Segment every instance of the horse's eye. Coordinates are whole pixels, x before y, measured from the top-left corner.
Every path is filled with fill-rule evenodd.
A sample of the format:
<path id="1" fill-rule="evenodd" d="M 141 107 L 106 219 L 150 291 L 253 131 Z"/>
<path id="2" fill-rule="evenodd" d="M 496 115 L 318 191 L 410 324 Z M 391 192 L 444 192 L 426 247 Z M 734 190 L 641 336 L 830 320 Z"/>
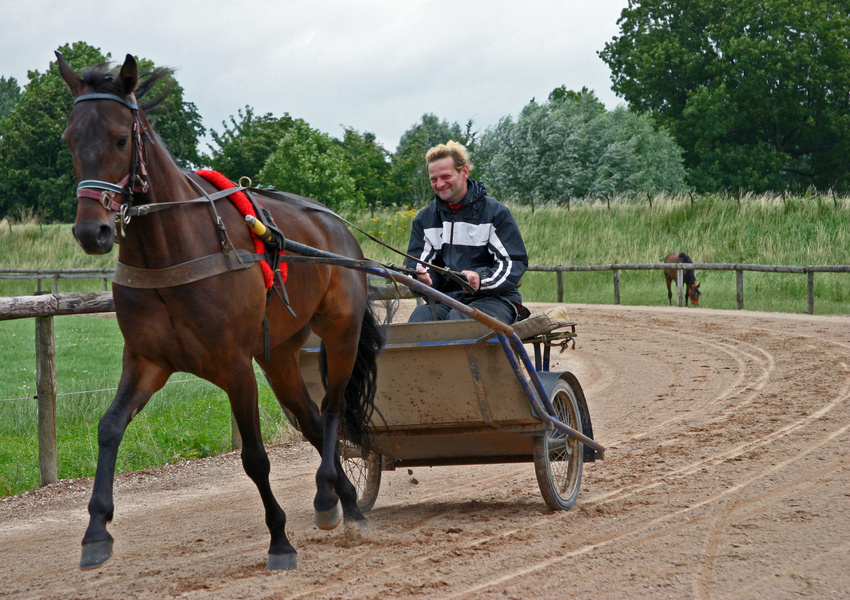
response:
<path id="1" fill-rule="evenodd" d="M 116 144 L 119 149 L 123 149 L 127 146 L 129 139 L 127 136 L 123 136 L 119 138 L 118 137 L 117 143 L 118 144 Z"/>

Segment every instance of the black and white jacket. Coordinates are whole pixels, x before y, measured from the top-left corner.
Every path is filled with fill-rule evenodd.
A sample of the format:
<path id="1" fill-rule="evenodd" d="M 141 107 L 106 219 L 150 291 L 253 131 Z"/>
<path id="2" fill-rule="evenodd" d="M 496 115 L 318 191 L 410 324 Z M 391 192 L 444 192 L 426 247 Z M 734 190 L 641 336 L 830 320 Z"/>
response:
<path id="1" fill-rule="evenodd" d="M 466 294 L 456 283 L 435 273 L 431 273 L 434 288 L 464 303 L 486 296 L 496 296 L 516 304 L 521 303 L 521 296 L 517 288 L 528 265 L 527 253 L 519 228 L 507 207 L 487 195 L 483 184 L 472 179 L 467 179 L 468 190 L 458 211 L 453 213 L 439 197 L 419 212 L 413 222 L 408 254 L 430 263 L 457 271 L 473 270 L 480 274 L 481 282 L 479 291 L 473 295 Z M 416 263 L 408 258 L 407 266 L 415 269 Z"/>

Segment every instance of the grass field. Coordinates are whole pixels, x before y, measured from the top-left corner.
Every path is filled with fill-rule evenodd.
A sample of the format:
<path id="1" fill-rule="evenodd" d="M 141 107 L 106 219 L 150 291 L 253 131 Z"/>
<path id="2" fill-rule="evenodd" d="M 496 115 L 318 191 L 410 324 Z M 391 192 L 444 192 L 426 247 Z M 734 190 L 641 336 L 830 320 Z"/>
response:
<path id="1" fill-rule="evenodd" d="M 692 202 L 687 198 L 655 198 L 652 204 L 615 202 L 574 204 L 571 208 L 510 206 L 522 230 L 532 265 L 578 265 L 660 262 L 669 251 L 685 251 L 697 262 L 803 265 L 850 264 L 850 200 L 825 197 L 795 198 L 702 196 Z M 113 397 L 121 369 L 121 338 L 115 319 L 92 316 L 58 317 L 55 321 L 58 379 L 58 452 L 60 478 L 93 476 L 97 449 L 97 422 Z M 133 470 L 230 450 L 230 409 L 222 391 L 189 375 L 177 374 L 132 422 L 119 452 L 119 470 Z M 0 321 L 0 360 L 3 364 L 0 397 L 0 495 L 16 494 L 38 486 L 33 319 Z M 75 245 L 69 225 L 15 224 L 0 220 L 0 269 L 113 268 L 116 254 L 88 257 Z M 806 278 L 798 274 L 749 273 L 745 273 L 745 306 L 751 310 L 802 312 L 806 311 Z M 345 216 L 391 245 L 405 250 L 415 209 L 388 210 Z M 621 273 L 621 303 L 636 305 L 667 305 L 663 274 L 658 271 L 625 271 Z M 565 302 L 613 303 L 612 272 L 564 273 Z M 820 314 L 849 314 L 850 274 L 815 274 L 815 313 Z M 702 289 L 701 306 L 736 309 L 735 272 L 706 271 L 696 273 Z M 266 440 L 285 439 L 291 432 L 265 382 L 258 376 L 264 435 Z M 526 301 L 556 301 L 555 275 L 550 273 L 528 273 L 521 289 Z M 0 296 L 18 296 L 34 294 L 37 282 L 0 280 Z M 403 259 L 359 234 L 367 257 L 399 264 Z M 61 292 L 103 290 L 102 280 L 62 279 Z M 42 286 L 52 290 L 52 280 Z"/>

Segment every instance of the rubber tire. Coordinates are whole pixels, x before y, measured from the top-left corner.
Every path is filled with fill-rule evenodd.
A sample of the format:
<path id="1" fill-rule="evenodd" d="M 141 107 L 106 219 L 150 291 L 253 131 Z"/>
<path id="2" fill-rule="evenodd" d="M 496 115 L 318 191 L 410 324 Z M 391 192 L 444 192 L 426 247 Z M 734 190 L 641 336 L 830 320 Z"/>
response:
<path id="1" fill-rule="evenodd" d="M 364 457 L 362 448 L 342 439 L 339 443 L 340 460 L 346 475 L 357 490 L 357 505 L 361 512 L 365 513 L 372 509 L 378 496 L 381 480 L 381 457 L 377 452 L 369 451 Z"/>
<path id="2" fill-rule="evenodd" d="M 569 510 L 575 503 L 578 497 L 583 469 L 583 443 L 557 430 L 553 430 L 534 438 L 534 456 L 535 472 L 541 493 L 548 507 L 553 510 Z M 578 402 L 575 393 L 566 381 L 558 379 L 550 396 L 558 420 L 583 434 Z"/>

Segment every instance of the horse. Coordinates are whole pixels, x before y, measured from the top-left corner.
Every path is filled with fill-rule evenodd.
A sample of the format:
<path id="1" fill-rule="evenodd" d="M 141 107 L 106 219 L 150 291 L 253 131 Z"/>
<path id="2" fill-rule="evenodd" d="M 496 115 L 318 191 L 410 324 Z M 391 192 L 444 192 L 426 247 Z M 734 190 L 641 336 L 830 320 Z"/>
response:
<path id="1" fill-rule="evenodd" d="M 97 465 L 80 563 L 81 569 L 99 567 L 112 556 L 113 538 L 106 528 L 114 513 L 113 490 L 117 451 L 127 426 L 174 372 L 188 372 L 213 383 L 226 393 L 242 440 L 241 464 L 259 491 L 270 536 L 267 570 L 297 568 L 296 551 L 285 534 L 286 517 L 269 486 L 270 462 L 262 442 L 258 408 L 258 390 L 252 359 L 260 366 L 279 403 L 298 419 L 303 434 L 322 456 L 315 476 L 314 519 L 320 529 L 332 529 L 344 518 L 346 533 L 357 536 L 367 531 L 366 519 L 356 505 L 356 490 L 343 472 L 336 443 L 341 428 L 348 439 L 367 440 L 377 372 L 376 361 L 384 335 L 369 307 L 365 273 L 328 264 L 284 263 L 274 272 L 273 295 L 264 271 L 255 267 L 261 255 L 242 214 L 231 202 L 214 198 L 215 185 L 181 170 L 152 128 L 145 113 L 165 97 L 143 106 L 136 101 L 158 80 L 172 71 L 163 68 L 140 76 L 136 61 L 129 53 L 119 70 L 100 65 L 77 73 L 57 51 L 59 71 L 75 100 L 63 136 L 72 156 L 79 197 L 72 235 L 87 254 L 103 254 L 120 244 L 113 290 L 114 310 L 124 339 L 123 366 L 117 394 L 99 422 Z M 363 259 L 362 250 L 353 235 L 331 212 L 263 197 L 262 207 L 285 228 L 287 239 L 343 256 Z M 322 339 L 322 374 L 326 392 L 319 409 L 310 397 L 299 370 L 299 352 L 312 330 Z"/>
<path id="2" fill-rule="evenodd" d="M 695 306 L 699 305 L 700 286 L 696 282 L 693 269 L 685 269 L 683 275 L 683 281 L 687 291 L 685 299 L 686 307 L 689 299 Z M 668 292 L 668 303 L 672 304 L 672 299 L 671 282 L 677 281 L 677 269 L 664 269 L 664 274 Z M 663 263 L 692 263 L 691 258 L 685 253 L 676 253 L 674 252 L 667 255 L 664 259 Z"/>

